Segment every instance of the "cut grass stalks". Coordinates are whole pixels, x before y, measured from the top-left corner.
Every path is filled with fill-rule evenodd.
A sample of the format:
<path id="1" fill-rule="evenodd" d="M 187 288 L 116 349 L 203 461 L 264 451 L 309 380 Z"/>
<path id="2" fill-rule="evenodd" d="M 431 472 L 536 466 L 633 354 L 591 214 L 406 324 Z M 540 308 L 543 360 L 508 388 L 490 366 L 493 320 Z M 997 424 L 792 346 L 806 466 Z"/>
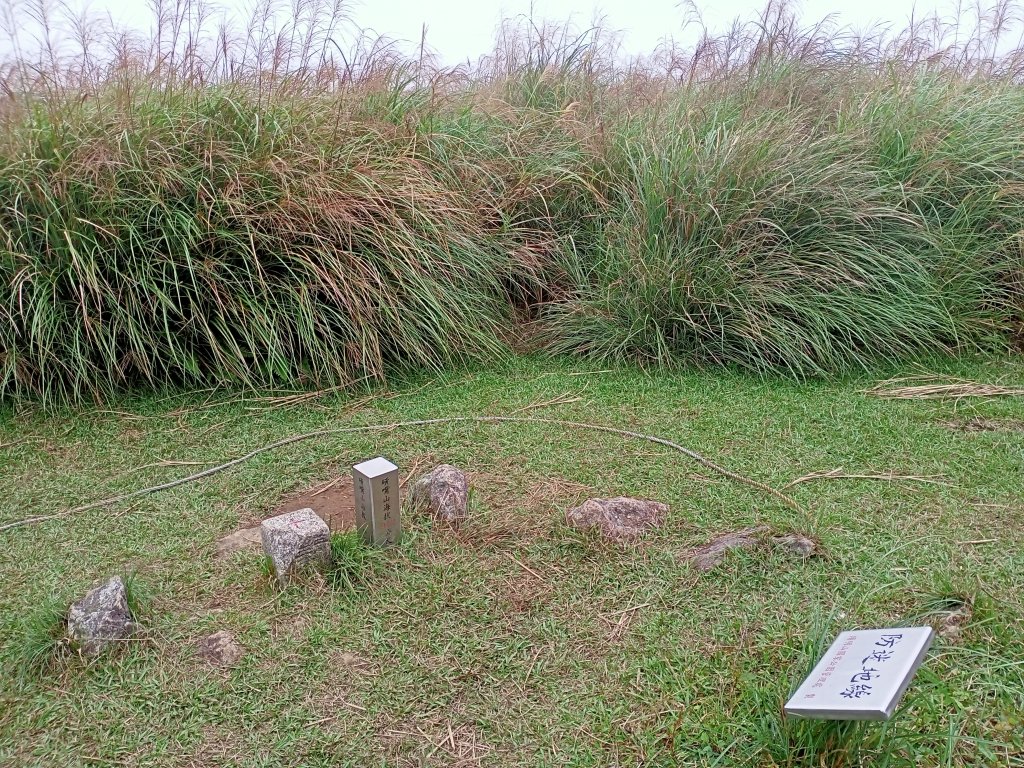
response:
<path id="1" fill-rule="evenodd" d="M 981 383 L 962 380 L 943 380 L 930 375 L 903 377 L 882 382 L 865 391 L 866 395 L 886 399 L 943 399 L 984 398 L 1024 396 L 1024 388 Z"/>

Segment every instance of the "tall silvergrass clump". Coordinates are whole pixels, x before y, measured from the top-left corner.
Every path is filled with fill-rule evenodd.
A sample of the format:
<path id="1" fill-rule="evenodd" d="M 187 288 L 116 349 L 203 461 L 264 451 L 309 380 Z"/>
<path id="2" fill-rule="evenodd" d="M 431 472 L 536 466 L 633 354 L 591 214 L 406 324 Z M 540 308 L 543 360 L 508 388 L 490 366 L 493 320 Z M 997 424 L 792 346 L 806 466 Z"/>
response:
<path id="1" fill-rule="evenodd" d="M 435 365 L 467 355 L 495 355 L 499 332 L 508 323 L 499 277 L 512 269 L 497 223 L 483 221 L 472 200 L 416 156 L 415 135 L 370 122 L 352 125 L 306 108 L 268 108 L 213 90 L 181 98 L 138 101 L 125 113 L 104 102 L 61 117 L 60 124 L 38 112 L 25 121 L 18 155 L 9 156 L 0 181 L 0 226 L 5 234 L 3 269 L 7 283 L 0 377 L 4 389 L 61 400 L 138 384 L 234 382 L 256 385 L 302 380 L 323 384 L 378 376 L 395 367 Z"/>
<path id="2" fill-rule="evenodd" d="M 333 56 L 339 8 L 299 4 L 306 16 L 276 29 L 269 6 L 238 47 L 222 33 L 205 44 L 187 3 L 185 17 L 161 18 L 160 33 L 149 48 L 119 43 L 109 69 L 98 72 L 85 52 L 75 65 L 63 64 L 47 47 L 38 66 L 10 69 L 0 162 L 0 280 L 0 394 L 31 394 L 59 402 L 133 386 L 235 382 L 255 386 L 283 383 L 342 384 L 411 367 L 436 367 L 460 359 L 501 354 L 517 296 L 536 294 L 541 246 L 530 234 L 541 226 L 528 211 L 542 209 L 547 188 L 563 171 L 529 170 L 530 162 L 510 162 L 512 142 L 476 137 L 473 125 L 459 137 L 457 120 L 440 120 L 437 104 L 445 99 L 444 83 L 378 44 Z M 517 124 L 519 144 L 543 157 L 546 143 Z M 506 150 L 494 159 L 481 152 L 481 144 Z M 487 131 L 510 135 L 506 121 Z"/>
<path id="3" fill-rule="evenodd" d="M 782 370 L 798 376 L 830 374 L 886 361 L 990 347 L 1005 339 L 1019 295 L 1020 248 L 1015 240 L 1024 223 L 1020 184 L 1024 179 L 1024 93 L 1018 88 L 920 78 L 896 87 L 873 81 L 859 97 L 843 88 L 833 102 L 822 95 L 820 77 L 792 65 L 720 96 L 681 92 L 663 113 L 638 116 L 620 128 L 610 155 L 615 177 L 610 190 L 611 204 L 595 254 L 578 265 L 578 290 L 547 310 L 546 329 L 554 349 L 645 362 L 732 365 L 760 373 Z"/>
<path id="4" fill-rule="evenodd" d="M 503 27 L 494 54 L 469 69 L 440 70 L 425 50 L 408 59 L 386 41 L 346 36 L 342 7 L 326 2 L 296 2 L 288 15 L 265 5 L 239 39 L 212 22 L 200 3 L 158 4 L 155 37 L 141 41 L 78 22 L 79 53 L 49 43 L 53 16 L 33 0 L 47 41 L 33 54 L 17 43 L 0 76 L 0 397 L 28 395 L 62 403 L 134 386 L 301 383 L 331 385 L 501 353 L 529 318 L 550 350 L 649 363 L 734 365 L 760 373 L 827 375 L 877 362 L 1003 345 L 1021 316 L 1024 144 L 1023 56 L 998 44 L 1014 9 L 999 4 L 971 35 L 933 21 L 898 34 L 855 37 L 825 24 L 803 30 L 783 6 L 770 5 L 760 20 L 718 39 L 706 32 L 689 52 L 667 47 L 649 60 L 626 62 L 597 30 L 581 35 L 531 22 Z"/>
<path id="5" fill-rule="evenodd" d="M 1002 347 L 1021 316 L 1022 252 L 1018 237 L 1024 226 L 1024 91 L 1015 81 L 1020 56 L 1012 52 L 998 63 L 974 37 L 965 49 L 936 49 L 914 31 L 892 42 L 836 39 L 822 25 L 802 32 L 784 12 L 771 7 L 758 25 L 738 29 L 724 39 L 705 37 L 688 61 L 669 60 L 684 84 L 666 91 L 652 108 L 633 111 L 615 124 L 606 159 L 608 200 L 594 252 L 573 262 L 576 290 L 547 307 L 543 331 L 552 350 L 654 364 L 730 365 L 758 373 L 781 372 L 797 376 L 828 375 L 884 362 Z"/>

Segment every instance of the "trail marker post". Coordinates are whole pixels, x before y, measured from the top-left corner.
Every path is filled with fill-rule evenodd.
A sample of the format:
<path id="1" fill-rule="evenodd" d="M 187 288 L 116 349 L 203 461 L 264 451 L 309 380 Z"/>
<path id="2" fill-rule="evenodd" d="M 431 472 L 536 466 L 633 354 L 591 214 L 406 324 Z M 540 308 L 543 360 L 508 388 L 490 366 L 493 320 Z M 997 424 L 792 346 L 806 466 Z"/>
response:
<path id="1" fill-rule="evenodd" d="M 397 466 L 383 457 L 378 457 L 353 466 L 353 487 L 354 491 L 357 529 L 364 542 L 381 547 L 393 546 L 399 543 L 401 536 L 399 479 Z"/>

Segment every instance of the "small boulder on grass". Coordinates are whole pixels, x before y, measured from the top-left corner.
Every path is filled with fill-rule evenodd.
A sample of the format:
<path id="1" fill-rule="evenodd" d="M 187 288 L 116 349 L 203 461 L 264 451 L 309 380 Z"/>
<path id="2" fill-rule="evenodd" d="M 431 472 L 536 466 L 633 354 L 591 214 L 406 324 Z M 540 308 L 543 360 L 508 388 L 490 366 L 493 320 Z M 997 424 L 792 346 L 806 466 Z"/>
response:
<path id="1" fill-rule="evenodd" d="M 130 637 L 137 628 L 130 609 L 125 584 L 119 576 L 115 576 L 87 593 L 84 597 L 70 606 L 67 619 L 67 632 L 71 645 L 86 656 L 98 656 L 113 645 Z"/>
<path id="2" fill-rule="evenodd" d="M 225 667 L 235 664 L 244 654 L 244 650 L 231 632 L 221 630 L 200 639 L 197 645 L 197 652 L 200 657 L 212 665 Z"/>
<path id="3" fill-rule="evenodd" d="M 970 596 L 964 595 L 948 594 L 933 599 L 926 614 L 928 623 L 930 623 L 939 637 L 950 643 L 956 642 L 960 638 L 963 631 L 970 623 L 974 614 L 974 599 Z"/>
<path id="4" fill-rule="evenodd" d="M 579 528 L 596 528 L 605 538 L 621 542 L 633 540 L 662 525 L 666 519 L 669 507 L 661 502 L 624 497 L 590 499 L 567 513 L 566 518 L 569 525 Z"/>
<path id="5" fill-rule="evenodd" d="M 441 464 L 417 480 L 411 491 L 410 500 L 412 508 L 427 511 L 439 521 L 447 523 L 456 523 L 468 517 L 469 489 L 469 481 L 467 475 L 461 469 L 449 464 Z"/>
<path id="6" fill-rule="evenodd" d="M 791 533 L 772 537 L 772 546 L 786 554 L 804 558 L 811 557 L 817 554 L 818 548 L 817 542 L 810 538 L 801 534 Z"/>
<path id="7" fill-rule="evenodd" d="M 750 549 L 761 546 L 769 546 L 788 555 L 804 558 L 811 557 L 817 553 L 817 545 L 815 541 L 803 535 L 794 533 L 782 535 L 773 535 L 770 527 L 761 525 L 724 534 L 693 550 L 687 554 L 687 558 L 692 561 L 699 571 L 704 572 L 711 570 L 722 562 L 729 551 Z"/>
<path id="8" fill-rule="evenodd" d="M 692 551 L 688 556 L 699 571 L 705 572 L 711 570 L 722 562 L 729 551 L 735 550 L 750 549 L 764 542 L 770 532 L 770 528 L 766 526 L 757 526 L 721 535 Z"/>
<path id="9" fill-rule="evenodd" d="M 324 574 L 328 571 L 331 561 L 330 531 L 328 525 L 311 509 L 306 508 L 270 518 L 261 523 L 260 529 L 263 548 L 272 565 L 274 574 L 280 586 L 286 586 L 297 575 L 304 572 L 318 572 Z"/>

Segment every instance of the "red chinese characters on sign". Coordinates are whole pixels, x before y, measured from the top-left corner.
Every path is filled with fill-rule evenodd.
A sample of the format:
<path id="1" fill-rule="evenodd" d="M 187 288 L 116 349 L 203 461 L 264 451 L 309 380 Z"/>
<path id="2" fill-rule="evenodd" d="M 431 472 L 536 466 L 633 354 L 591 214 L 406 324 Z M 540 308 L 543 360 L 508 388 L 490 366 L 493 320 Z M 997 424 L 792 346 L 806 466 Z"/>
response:
<path id="1" fill-rule="evenodd" d="M 857 635 L 851 635 L 840 648 L 829 664 L 822 673 L 818 680 L 814 683 L 813 688 L 820 688 L 824 687 L 828 679 L 845 656 L 847 652 L 857 639 Z M 813 693 L 807 697 L 812 697 Z"/>

